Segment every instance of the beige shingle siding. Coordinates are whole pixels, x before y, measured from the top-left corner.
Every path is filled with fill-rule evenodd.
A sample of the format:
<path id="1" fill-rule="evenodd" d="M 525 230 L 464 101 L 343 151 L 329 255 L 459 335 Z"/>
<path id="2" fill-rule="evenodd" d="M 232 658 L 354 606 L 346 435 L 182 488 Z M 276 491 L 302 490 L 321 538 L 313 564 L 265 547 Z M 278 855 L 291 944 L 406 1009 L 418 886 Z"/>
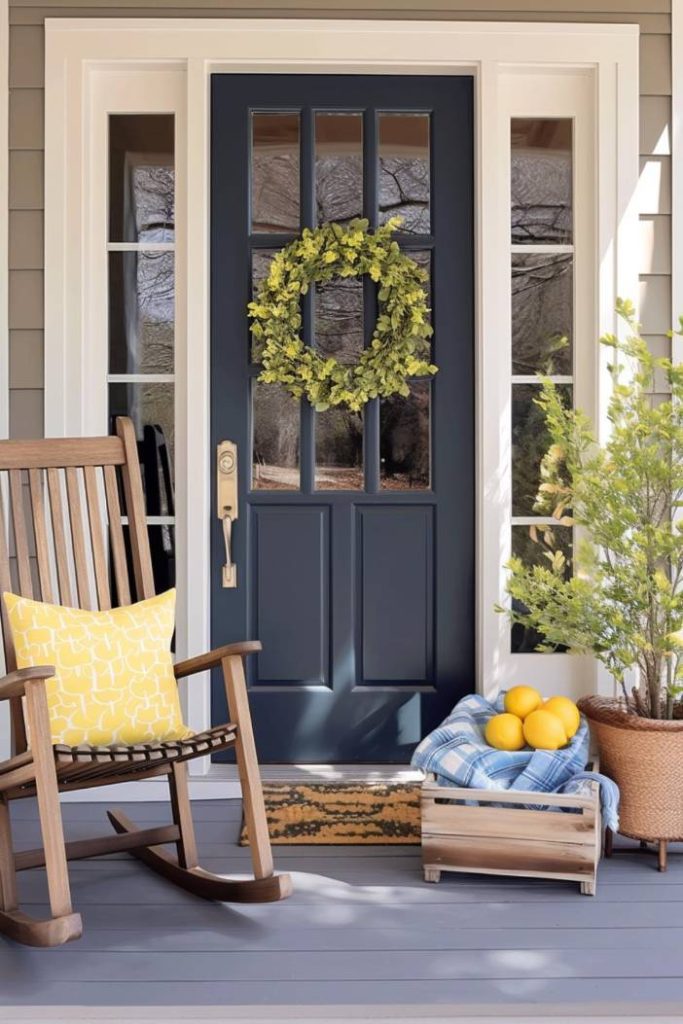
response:
<path id="1" fill-rule="evenodd" d="M 669 354 L 671 348 L 665 333 L 670 326 L 671 290 L 671 219 L 670 196 L 671 156 L 671 35 L 650 34 L 641 36 L 640 53 L 641 130 L 641 143 L 646 142 L 646 152 L 640 154 L 653 162 L 646 166 L 645 176 L 651 175 L 650 189 L 654 187 L 655 195 L 645 196 L 648 187 L 642 182 L 640 194 L 641 201 L 651 207 L 660 204 L 656 210 L 640 208 L 640 312 L 644 333 L 653 351 L 660 355 Z M 654 184 L 659 176 L 659 194 Z M 660 390 L 666 386 L 660 379 L 658 383 Z M 663 192 L 666 205 L 662 204 Z"/>
<path id="2" fill-rule="evenodd" d="M 120 0 L 116 7 L 90 0 L 70 0 L 70 4 L 12 0 L 10 10 L 10 429 L 13 436 L 40 436 L 43 428 L 42 396 L 43 282 L 42 267 L 43 153 L 44 17 L 113 17 L 322 16 L 427 18 L 432 19 L 636 23 L 640 26 L 641 149 L 641 178 L 639 188 L 639 209 L 641 213 L 641 312 L 645 331 L 657 353 L 667 352 L 671 285 L 671 95 L 670 0 L 498 0 L 426 0 L 427 10 L 413 0 L 331 0 L 253 0 L 200 0 L 193 6 L 184 0 Z"/>

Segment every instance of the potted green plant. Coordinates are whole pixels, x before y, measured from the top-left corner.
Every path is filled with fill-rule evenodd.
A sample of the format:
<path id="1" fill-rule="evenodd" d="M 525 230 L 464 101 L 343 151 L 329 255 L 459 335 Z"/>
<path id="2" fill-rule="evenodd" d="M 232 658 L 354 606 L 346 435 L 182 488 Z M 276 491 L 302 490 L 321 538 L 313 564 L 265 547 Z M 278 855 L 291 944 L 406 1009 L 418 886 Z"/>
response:
<path id="1" fill-rule="evenodd" d="M 542 650 L 565 646 L 570 652 L 591 653 L 609 670 L 616 683 L 616 697 L 585 696 L 578 702 L 598 743 L 602 770 L 617 782 L 621 791 L 620 831 L 636 839 L 659 842 L 660 868 L 666 868 L 666 841 L 683 838 L 683 634 L 679 633 L 683 625 L 683 365 L 653 355 L 641 336 L 632 304 L 621 300 L 616 308 L 626 327 L 624 339 L 609 334 L 600 341 L 614 350 L 608 438 L 601 445 L 585 412 L 566 407 L 560 391 L 549 378 L 542 378 L 538 404 L 544 413 L 551 443 L 542 461 L 536 512 L 575 527 L 571 572 L 554 540 L 552 526 L 544 531 L 545 558 L 533 566 L 514 558 L 508 563 L 510 607 L 505 609 L 511 620 L 534 630 L 542 637 Z M 653 394 L 656 374 L 671 394 L 664 400 Z"/>

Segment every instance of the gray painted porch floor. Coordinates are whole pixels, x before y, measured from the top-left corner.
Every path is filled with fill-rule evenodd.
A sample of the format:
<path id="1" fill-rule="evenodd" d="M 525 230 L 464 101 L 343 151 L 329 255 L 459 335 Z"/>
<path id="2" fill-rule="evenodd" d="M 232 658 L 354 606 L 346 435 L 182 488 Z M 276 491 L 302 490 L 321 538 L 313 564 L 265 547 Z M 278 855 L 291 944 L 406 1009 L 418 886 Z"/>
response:
<path id="1" fill-rule="evenodd" d="M 55 950 L 28 950 L 0 939 L 0 1006 L 199 1006 L 384 1004 L 512 1008 L 560 1004 L 577 1012 L 601 1004 L 683 1006 L 683 856 L 673 850 L 667 875 L 655 871 L 655 859 L 625 852 L 601 865 L 597 897 L 581 896 L 575 884 L 446 875 L 438 886 L 423 883 L 417 847 L 275 847 L 277 867 L 294 873 L 295 894 L 279 905 L 232 906 L 208 904 L 176 889 L 125 855 L 71 864 L 72 898 L 85 923 L 81 941 Z M 235 846 L 241 810 L 237 801 L 195 803 L 197 830 L 204 866 L 224 874 L 248 871 L 248 851 Z M 104 803 L 64 805 L 68 839 L 107 831 Z M 17 847 L 38 846 L 39 832 L 34 804 L 25 800 L 12 808 Z M 34 914 L 46 913 L 44 873 L 37 870 L 20 875 L 25 909 Z M 128 804 L 125 811 L 142 827 L 167 819 L 166 804 Z"/>

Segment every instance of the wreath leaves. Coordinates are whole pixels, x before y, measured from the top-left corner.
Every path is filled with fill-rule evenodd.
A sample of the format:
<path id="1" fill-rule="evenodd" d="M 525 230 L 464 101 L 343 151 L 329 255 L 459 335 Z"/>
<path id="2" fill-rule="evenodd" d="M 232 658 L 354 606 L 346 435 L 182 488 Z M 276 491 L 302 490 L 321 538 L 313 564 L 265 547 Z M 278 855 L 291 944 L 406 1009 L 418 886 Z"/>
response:
<path id="1" fill-rule="evenodd" d="M 301 236 L 275 254 L 255 299 L 248 306 L 256 358 L 262 364 L 259 381 L 282 384 L 296 399 L 305 395 L 318 411 L 341 405 L 358 412 L 372 398 L 409 394 L 408 378 L 437 373 L 437 367 L 429 362 L 431 328 L 424 285 L 429 275 L 404 253 L 392 237 L 401 221 L 394 217 L 371 233 L 367 219 L 354 219 L 346 226 L 331 222 L 314 229 L 304 229 Z M 371 341 L 354 365 L 342 364 L 305 344 L 301 337 L 301 299 L 313 284 L 324 284 L 336 277 L 361 277 L 367 275 L 378 285 L 378 314 Z"/>

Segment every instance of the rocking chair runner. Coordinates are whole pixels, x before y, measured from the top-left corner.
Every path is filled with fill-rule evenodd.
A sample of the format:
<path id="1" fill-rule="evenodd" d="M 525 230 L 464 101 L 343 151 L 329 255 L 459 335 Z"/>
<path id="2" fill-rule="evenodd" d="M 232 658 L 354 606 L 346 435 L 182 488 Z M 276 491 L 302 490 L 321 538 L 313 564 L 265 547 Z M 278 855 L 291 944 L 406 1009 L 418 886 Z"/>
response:
<path id="1" fill-rule="evenodd" d="M 258 641 L 232 644 L 174 665 L 177 680 L 220 666 L 223 672 L 231 722 L 179 741 L 108 747 L 52 745 L 45 682 L 55 671 L 49 666 L 17 670 L 6 610 L 1 602 L 3 638 L 8 675 L 0 681 L 0 701 L 10 701 L 14 755 L 0 764 L 0 932 L 28 945 L 55 946 L 81 936 L 81 916 L 72 910 L 66 861 L 127 850 L 168 880 L 201 897 L 222 901 L 275 901 L 291 892 L 290 877 L 274 873 L 243 667 L 244 657 L 261 649 Z M 73 607 L 110 609 L 113 581 L 119 605 L 131 604 L 131 588 L 121 514 L 127 516 L 136 597 L 140 600 L 155 594 L 135 433 L 130 419 L 118 418 L 114 437 L 0 443 L 0 591 L 17 591 L 24 596 Z M 254 879 L 231 880 L 208 873 L 199 866 L 188 791 L 187 760 L 234 746 L 252 852 Z M 108 812 L 115 834 L 65 844 L 58 792 L 161 776 L 168 777 L 173 824 L 139 830 L 120 812 Z M 36 795 L 44 847 L 15 854 L 12 846 L 9 801 Z M 16 871 L 45 865 L 52 917 L 40 921 L 19 910 Z M 2 498 L 7 489 L 16 563 L 16 581 L 13 585 Z M 161 848 L 175 843 L 177 860 Z M 31 549 L 35 549 L 37 586 L 31 564 Z"/>

